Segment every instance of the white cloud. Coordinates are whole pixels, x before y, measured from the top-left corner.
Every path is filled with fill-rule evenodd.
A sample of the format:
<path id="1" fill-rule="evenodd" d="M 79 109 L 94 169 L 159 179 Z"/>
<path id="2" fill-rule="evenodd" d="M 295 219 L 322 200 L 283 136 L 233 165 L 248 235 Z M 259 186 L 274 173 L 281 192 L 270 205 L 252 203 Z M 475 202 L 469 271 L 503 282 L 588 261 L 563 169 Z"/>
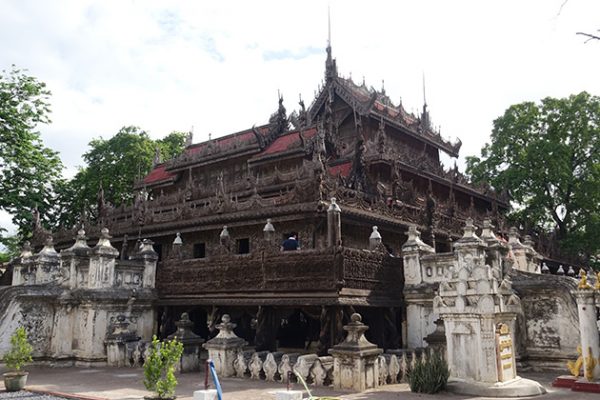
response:
<path id="1" fill-rule="evenodd" d="M 0 69 L 16 64 L 48 84 L 52 92 L 53 124 L 40 127 L 46 144 L 59 151 L 71 174 L 92 137 L 110 137 L 123 125 L 139 125 L 157 138 L 175 130 L 187 130 L 194 126 L 196 141 L 206 139 L 209 132 L 219 136 L 265 122 L 277 106 L 277 89 L 283 93 L 288 111 L 294 110 L 300 92 L 308 105 L 323 75 L 327 29 L 327 4 L 317 0 L 298 2 L 270 1 L 227 1 L 210 3 L 183 1 L 65 1 L 4 0 L 0 17 Z M 386 91 L 397 102 L 401 97 L 407 110 L 419 110 L 422 104 L 422 73 L 426 75 L 428 102 L 434 124 L 441 125 L 443 135 L 463 139 L 462 155 L 476 154 L 490 134 L 491 122 L 511 104 L 551 96 L 564 96 L 584 90 L 600 95 L 597 67 L 600 63 L 600 42 L 586 44 L 575 32 L 600 29 L 600 3 L 592 0 L 568 1 L 559 13 L 563 0 L 516 1 L 350 1 L 332 0 L 331 5 L 333 50 L 341 73 L 379 88 L 384 78 Z"/>

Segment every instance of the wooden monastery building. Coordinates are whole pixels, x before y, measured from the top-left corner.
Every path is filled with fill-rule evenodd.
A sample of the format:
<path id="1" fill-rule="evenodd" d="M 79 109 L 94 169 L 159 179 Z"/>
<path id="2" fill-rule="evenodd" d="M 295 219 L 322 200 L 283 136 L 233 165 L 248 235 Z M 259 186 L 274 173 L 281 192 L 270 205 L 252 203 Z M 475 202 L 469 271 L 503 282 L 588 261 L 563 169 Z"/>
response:
<path id="1" fill-rule="evenodd" d="M 98 226 L 85 228 L 92 237 L 104 226 L 108 227 L 123 260 L 136 251 L 139 238 L 151 239 L 160 257 L 157 269 L 156 331 L 162 338 L 172 333 L 182 312 L 188 312 L 197 333 L 209 338 L 222 314 L 229 314 L 237 326 L 236 333 L 260 350 L 316 347 L 322 355 L 345 335 L 342 328 L 353 312 L 360 312 L 369 328 L 366 338 L 386 350 L 406 346 L 406 321 L 403 265 L 401 251 L 409 225 L 415 225 L 423 234 L 423 240 L 441 252 L 451 251 L 452 241 L 460 237 L 466 218 L 472 218 L 479 226 L 484 218 L 492 218 L 501 229 L 500 213 L 509 205 L 488 188 L 471 186 L 457 168 L 445 169 L 440 161 L 440 152 L 457 158 L 461 143 L 444 140 L 431 124 L 426 104 L 418 117 L 405 111 L 402 105 L 394 105 L 384 90 L 378 91 L 340 76 L 328 45 L 324 83 L 308 109 L 301 100 L 299 111 L 288 115 L 280 97 L 279 107 L 266 124 L 194 145 L 189 141 L 182 156 L 159 164 L 136 186 L 137 196 L 133 206 L 103 206 Z M 299 250 L 282 252 L 280 245 L 293 233 L 298 233 Z M 54 238 L 59 244 L 72 239 L 68 236 Z"/>

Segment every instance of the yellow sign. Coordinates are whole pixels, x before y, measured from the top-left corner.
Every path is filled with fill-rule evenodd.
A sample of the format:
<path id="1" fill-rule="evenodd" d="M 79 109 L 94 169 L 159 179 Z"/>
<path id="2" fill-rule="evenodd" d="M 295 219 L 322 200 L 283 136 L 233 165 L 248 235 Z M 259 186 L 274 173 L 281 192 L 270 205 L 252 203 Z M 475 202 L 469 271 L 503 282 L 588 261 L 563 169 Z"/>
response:
<path id="1" fill-rule="evenodd" d="M 497 357 L 498 377 L 499 381 L 504 382 L 516 378 L 515 359 L 513 348 L 513 343 L 509 326 L 503 323 L 499 323 L 496 328 L 496 349 Z"/>

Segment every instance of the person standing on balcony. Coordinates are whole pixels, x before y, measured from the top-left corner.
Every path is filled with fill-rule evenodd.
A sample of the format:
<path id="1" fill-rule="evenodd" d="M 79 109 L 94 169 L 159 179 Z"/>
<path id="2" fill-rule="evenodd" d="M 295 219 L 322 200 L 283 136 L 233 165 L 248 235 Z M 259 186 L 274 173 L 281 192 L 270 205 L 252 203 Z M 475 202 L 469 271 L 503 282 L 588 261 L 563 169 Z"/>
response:
<path id="1" fill-rule="evenodd" d="M 299 246 L 298 237 L 297 233 L 293 232 L 292 232 L 288 238 L 288 239 L 284 240 L 281 247 L 281 251 L 290 251 L 299 250 Z"/>

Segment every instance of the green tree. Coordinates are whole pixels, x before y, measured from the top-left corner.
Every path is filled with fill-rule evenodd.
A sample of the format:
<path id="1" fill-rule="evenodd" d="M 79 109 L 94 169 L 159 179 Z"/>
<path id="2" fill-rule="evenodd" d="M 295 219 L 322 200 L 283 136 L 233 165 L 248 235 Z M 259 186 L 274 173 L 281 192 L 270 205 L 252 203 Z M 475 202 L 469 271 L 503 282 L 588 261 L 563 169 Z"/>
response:
<path id="1" fill-rule="evenodd" d="M 49 123 L 50 106 L 49 102 L 50 92 L 46 88 L 45 84 L 13 67 L 10 71 L 3 70 L 0 75 L 0 208 L 13 215 L 13 223 L 18 226 L 20 237 L 31 236 L 35 210 L 39 211 L 44 223 L 48 223 L 47 212 L 52 207 L 54 195 L 53 186 L 62 174 L 62 165 L 57 153 L 44 146 L 36 128 L 38 124 Z"/>
<path id="2" fill-rule="evenodd" d="M 116 135 L 109 139 L 100 138 L 92 140 L 89 144 L 90 149 L 84 154 L 83 158 L 87 165 L 81 168 L 71 180 L 57 183 L 56 190 L 59 194 L 58 199 L 55 203 L 56 221 L 58 226 L 71 227 L 79 221 L 83 212 L 94 221 L 98 217 L 98 212 L 101 202 L 117 206 L 121 204 L 131 204 L 135 194 L 133 190 L 134 183 L 148 173 L 151 169 L 158 149 L 162 159 L 170 159 L 180 154 L 183 150 L 185 143 L 186 133 L 174 132 L 159 140 L 152 140 L 146 132 L 138 127 L 128 126 L 120 129 Z"/>
<path id="3" fill-rule="evenodd" d="M 600 98 L 584 92 L 563 99 L 545 98 L 539 104 L 527 102 L 508 107 L 504 115 L 495 120 L 490 143 L 484 146 L 479 157 L 467 157 L 467 172 L 475 182 L 487 182 L 497 190 L 508 189 L 515 206 L 510 216 L 530 228 L 536 226 L 548 232 L 555 232 L 563 253 L 588 259 L 600 251 L 600 243 L 597 239 L 600 233 Z"/>

